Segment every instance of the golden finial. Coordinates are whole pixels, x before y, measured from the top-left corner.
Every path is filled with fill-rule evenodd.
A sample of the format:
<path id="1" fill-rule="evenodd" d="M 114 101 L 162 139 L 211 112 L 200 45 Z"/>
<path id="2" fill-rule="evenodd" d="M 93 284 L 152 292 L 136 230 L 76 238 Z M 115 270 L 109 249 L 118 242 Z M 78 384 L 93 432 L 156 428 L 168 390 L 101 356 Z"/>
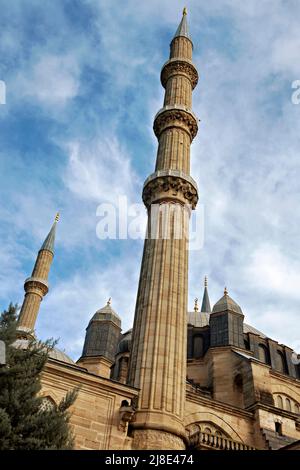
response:
<path id="1" fill-rule="evenodd" d="M 187 15 L 187 9 L 185 6 L 183 9 L 183 15 Z"/>
<path id="2" fill-rule="evenodd" d="M 198 312 L 198 298 L 195 298 L 195 302 L 194 309 L 195 312 Z"/>
<path id="3" fill-rule="evenodd" d="M 57 212 L 55 218 L 55 222 L 58 222 L 60 214 L 58 213 L 60 212 Z"/>
<path id="4" fill-rule="evenodd" d="M 227 287 L 225 285 L 224 291 L 224 295 L 228 295 Z"/>
<path id="5" fill-rule="evenodd" d="M 207 276 L 205 276 L 204 281 L 204 287 L 207 287 L 208 283 L 207 280 Z"/>
<path id="6" fill-rule="evenodd" d="M 112 301 L 111 297 L 110 297 L 107 302 L 107 305 L 110 306 L 111 304 L 111 299 Z"/>

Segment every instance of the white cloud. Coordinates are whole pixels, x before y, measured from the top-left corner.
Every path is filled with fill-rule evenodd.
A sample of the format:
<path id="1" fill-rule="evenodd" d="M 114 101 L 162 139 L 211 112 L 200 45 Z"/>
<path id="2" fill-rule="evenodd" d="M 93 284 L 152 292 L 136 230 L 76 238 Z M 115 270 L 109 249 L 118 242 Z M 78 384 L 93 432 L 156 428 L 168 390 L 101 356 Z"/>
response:
<path id="1" fill-rule="evenodd" d="M 37 100 L 43 105 L 63 107 L 68 101 L 78 95 L 80 83 L 80 69 L 75 57 L 68 55 L 44 55 L 34 64 L 32 69 L 27 76 L 19 77 L 18 81 L 19 85 L 19 92 L 26 97 Z"/>
<path id="2" fill-rule="evenodd" d="M 68 163 L 64 177 L 65 184 L 77 197 L 99 203 L 106 201 L 117 202 L 118 195 L 125 195 L 129 200 L 137 201 L 137 187 L 141 185 L 129 158 L 121 147 L 116 137 L 112 136 L 107 136 L 104 138 L 97 138 L 91 142 L 82 142 L 76 141 L 70 142 L 65 145 L 68 152 Z"/>
<path id="3" fill-rule="evenodd" d="M 279 299 L 283 295 L 288 298 L 300 301 L 300 293 L 299 289 L 300 281 L 300 264 L 298 260 L 293 258 L 288 252 L 284 254 L 278 246 L 264 244 L 257 247 L 251 257 L 251 260 L 248 266 L 245 266 L 245 279 L 248 279 L 248 285 L 260 291 L 269 291 Z"/>

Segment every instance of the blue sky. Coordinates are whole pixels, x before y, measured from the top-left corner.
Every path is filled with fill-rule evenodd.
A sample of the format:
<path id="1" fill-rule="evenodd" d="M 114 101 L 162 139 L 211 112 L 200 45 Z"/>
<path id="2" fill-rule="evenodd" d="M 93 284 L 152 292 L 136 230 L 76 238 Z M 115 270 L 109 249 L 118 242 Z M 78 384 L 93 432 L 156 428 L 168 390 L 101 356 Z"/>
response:
<path id="1" fill-rule="evenodd" d="M 37 252 L 51 225 L 57 209 L 62 213 L 57 232 L 56 252 L 50 275 L 50 290 L 42 304 L 36 327 L 38 336 L 60 338 L 59 346 L 75 359 L 80 356 L 87 324 L 92 314 L 112 296 L 113 306 L 122 318 L 124 331 L 132 325 L 142 249 L 141 240 L 99 240 L 96 235 L 97 207 L 104 202 L 116 203 L 119 195 L 126 195 L 130 203 L 140 203 L 143 181 L 154 170 L 157 142 L 152 130 L 153 118 L 163 102 L 163 89 L 159 81 L 161 67 L 168 57 L 170 41 L 179 23 L 183 6 L 188 8 L 188 19 L 194 45 L 194 62 L 201 77 L 193 95 L 193 109 L 201 121 L 198 135 L 192 146 L 192 175 L 198 184 L 204 217 L 204 247 L 190 256 L 189 285 L 189 308 L 193 309 L 193 298 L 201 297 L 204 274 L 208 276 L 211 301 L 215 303 L 221 297 L 226 284 L 230 294 L 242 307 L 246 321 L 275 339 L 299 351 L 300 285 L 299 195 L 300 106 L 292 103 L 292 82 L 300 78 L 299 52 L 300 48 L 300 5 L 298 0 L 251 0 L 247 3 L 236 0 L 186 1 L 154 0 L 150 2 L 91 0 L 0 0 L 0 79 L 5 81 L 7 89 L 6 105 L 0 105 L 0 307 L 5 309 L 9 301 L 22 303 L 24 279 L 30 275 Z"/>

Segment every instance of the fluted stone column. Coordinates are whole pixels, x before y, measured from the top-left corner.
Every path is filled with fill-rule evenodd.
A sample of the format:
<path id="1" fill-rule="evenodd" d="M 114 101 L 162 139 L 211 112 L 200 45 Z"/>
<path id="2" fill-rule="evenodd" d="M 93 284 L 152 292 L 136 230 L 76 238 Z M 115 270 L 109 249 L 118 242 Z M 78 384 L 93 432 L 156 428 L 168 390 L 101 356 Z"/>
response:
<path id="1" fill-rule="evenodd" d="M 134 440 L 132 447 L 142 449 L 185 449 L 185 432 L 183 423 L 185 399 L 187 332 L 186 318 L 187 306 L 188 271 L 188 242 L 187 238 L 190 210 L 195 208 L 198 198 L 196 182 L 189 176 L 190 162 L 190 145 L 197 132 L 197 120 L 191 110 L 192 90 L 196 85 L 198 77 L 197 72 L 191 61 L 193 46 L 188 33 L 186 19 L 186 10 L 171 45 L 170 58 L 162 68 L 161 77 L 162 84 L 166 89 L 164 106 L 157 114 L 154 121 L 154 131 L 158 139 L 158 148 L 155 172 L 147 178 L 143 190 L 143 199 L 148 211 L 148 231 L 144 246 L 133 331 L 133 337 L 128 379 L 130 384 L 141 389 L 135 419 L 132 424 Z"/>

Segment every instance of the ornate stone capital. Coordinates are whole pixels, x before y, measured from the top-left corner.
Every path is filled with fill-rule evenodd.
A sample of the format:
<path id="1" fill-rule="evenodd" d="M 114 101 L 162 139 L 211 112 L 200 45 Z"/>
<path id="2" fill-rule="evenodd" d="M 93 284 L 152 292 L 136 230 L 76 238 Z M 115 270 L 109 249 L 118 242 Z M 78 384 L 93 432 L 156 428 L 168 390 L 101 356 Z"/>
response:
<path id="1" fill-rule="evenodd" d="M 153 127 L 155 135 L 159 138 L 160 134 L 167 128 L 176 127 L 180 128 L 185 131 L 190 135 L 192 141 L 197 134 L 198 128 L 197 118 L 191 110 L 182 106 L 173 106 L 166 106 L 163 108 L 156 114 Z"/>
<path id="2" fill-rule="evenodd" d="M 182 204 L 189 204 L 194 210 L 198 201 L 198 190 L 195 181 L 189 176 L 180 171 L 162 170 L 163 171 L 158 171 L 149 176 L 145 182 L 143 189 L 143 201 L 147 208 L 152 204 L 169 200 L 181 203 Z"/>
<path id="3" fill-rule="evenodd" d="M 170 433 L 158 430 L 146 429 L 144 430 L 135 430 L 133 438 L 133 449 L 146 450 L 185 450 L 185 445 L 183 441 L 180 437 Z"/>
<path id="4" fill-rule="evenodd" d="M 192 62 L 187 60 L 188 59 L 183 60 L 176 58 L 174 58 L 167 61 L 164 65 L 161 72 L 161 82 L 163 87 L 166 88 L 166 84 L 169 78 L 175 75 L 183 75 L 187 77 L 190 81 L 193 89 L 195 88 L 198 82 L 198 73 L 195 67 Z"/>
<path id="5" fill-rule="evenodd" d="M 46 280 L 40 278 L 34 277 L 30 277 L 25 280 L 24 287 L 26 293 L 31 292 L 41 296 L 45 296 L 48 292 L 49 288 L 48 283 Z"/>

